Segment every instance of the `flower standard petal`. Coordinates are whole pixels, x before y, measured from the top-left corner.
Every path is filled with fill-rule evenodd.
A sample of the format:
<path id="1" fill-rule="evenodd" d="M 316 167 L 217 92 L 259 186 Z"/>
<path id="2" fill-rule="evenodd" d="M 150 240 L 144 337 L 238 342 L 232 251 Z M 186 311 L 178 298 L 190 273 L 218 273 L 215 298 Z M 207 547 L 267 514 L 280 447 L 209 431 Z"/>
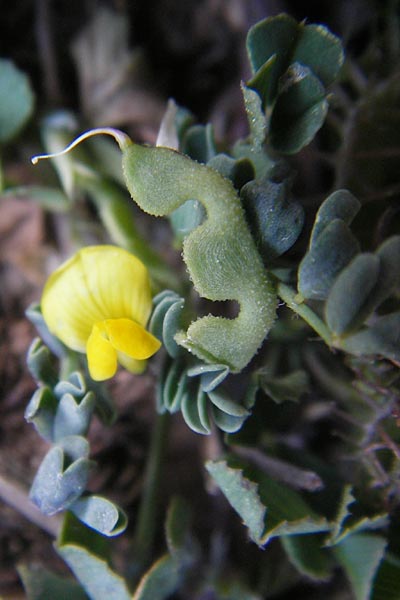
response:
<path id="1" fill-rule="evenodd" d="M 107 319 L 104 323 L 108 338 L 115 349 L 136 360 L 143 360 L 148 358 L 154 354 L 161 347 L 161 342 L 141 325 L 129 319 Z"/>
<path id="2" fill-rule="evenodd" d="M 44 288 L 41 303 L 42 314 L 49 330 L 74 351 L 85 352 L 87 340 L 91 332 L 94 323 L 103 320 L 108 316 L 102 314 L 97 304 L 94 302 L 86 283 L 86 279 L 81 260 L 80 251 L 51 274 Z"/>
<path id="3" fill-rule="evenodd" d="M 82 249 L 80 253 L 88 288 L 94 300 L 103 314 L 108 318 L 129 318 L 145 326 L 151 311 L 152 302 L 149 275 L 147 269 L 139 259 L 120 247 L 110 246 L 95 246 Z"/>
<path id="4" fill-rule="evenodd" d="M 113 377 L 117 369 L 117 352 L 109 340 L 104 336 L 106 335 L 104 323 L 98 323 L 93 326 L 92 331 L 87 341 L 86 349 L 90 376 L 95 380 L 100 381 Z"/>

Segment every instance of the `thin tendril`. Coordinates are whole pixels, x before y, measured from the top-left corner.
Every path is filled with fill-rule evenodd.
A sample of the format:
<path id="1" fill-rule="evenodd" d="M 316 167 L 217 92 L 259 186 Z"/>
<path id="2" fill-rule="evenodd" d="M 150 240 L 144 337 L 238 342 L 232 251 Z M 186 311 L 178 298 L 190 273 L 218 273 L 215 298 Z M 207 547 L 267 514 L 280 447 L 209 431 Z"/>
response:
<path id="1" fill-rule="evenodd" d="M 32 164 L 36 165 L 39 161 L 43 159 L 56 158 L 67 153 L 83 141 L 95 135 L 103 134 L 112 136 L 118 144 L 121 150 L 124 151 L 132 142 L 128 135 L 117 129 L 111 128 L 96 128 L 83 133 L 61 151 L 55 153 L 38 155 L 33 156 L 31 159 Z"/>

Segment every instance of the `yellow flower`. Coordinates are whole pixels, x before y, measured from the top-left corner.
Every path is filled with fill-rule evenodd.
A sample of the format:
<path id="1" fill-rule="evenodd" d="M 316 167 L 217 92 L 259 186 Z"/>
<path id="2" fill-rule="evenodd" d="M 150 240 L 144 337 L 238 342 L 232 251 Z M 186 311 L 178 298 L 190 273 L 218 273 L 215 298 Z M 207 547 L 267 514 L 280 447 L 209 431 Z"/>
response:
<path id="1" fill-rule="evenodd" d="M 146 365 L 146 360 L 158 350 L 161 344 L 153 335 L 146 331 L 145 327 L 151 311 L 152 303 L 148 271 L 139 259 L 119 247 L 106 245 L 87 247 L 79 251 L 62 265 L 49 277 L 43 292 L 41 304 L 42 313 L 49 330 L 67 346 L 73 350 L 87 354 L 89 373 L 94 380 L 106 380 L 115 374 L 118 362 L 133 373 L 141 373 Z"/>

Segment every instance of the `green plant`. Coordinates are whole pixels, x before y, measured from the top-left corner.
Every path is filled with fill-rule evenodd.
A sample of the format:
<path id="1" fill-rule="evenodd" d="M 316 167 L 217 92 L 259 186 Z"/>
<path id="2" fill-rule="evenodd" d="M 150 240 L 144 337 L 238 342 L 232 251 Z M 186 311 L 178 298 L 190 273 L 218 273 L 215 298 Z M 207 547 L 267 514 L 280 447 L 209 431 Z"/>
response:
<path id="1" fill-rule="evenodd" d="M 89 195 L 112 242 L 137 255 L 149 270 L 153 287 L 153 308 L 147 329 L 163 344 L 162 358 L 156 365 L 157 413 L 131 554 L 126 557 L 124 577 L 109 565 L 109 539 L 126 528 L 123 511 L 105 498 L 85 492 L 91 466 L 87 435 L 92 414 L 96 412 L 111 426 L 115 413 L 105 391 L 87 377 L 85 357 L 64 337 L 61 345 L 48 309 L 31 308 L 28 314 L 43 341 L 34 340 L 27 363 L 39 386 L 28 406 L 26 416 L 51 446 L 32 485 L 31 497 L 45 514 L 64 513 L 63 526 L 55 548 L 72 570 L 80 586 L 44 571 L 34 577 L 28 568 L 21 571 L 30 599 L 56 595 L 56 590 L 97 599 L 108 598 L 141 600 L 170 597 L 175 593 L 197 595 L 210 588 L 217 598 L 263 598 L 293 587 L 302 576 L 321 584 L 332 579 L 338 565 L 348 577 L 355 599 L 398 598 L 400 553 L 395 507 L 399 499 L 399 434 L 394 417 L 399 386 L 400 340 L 400 236 L 393 232 L 373 245 L 360 234 L 360 214 L 368 219 L 369 206 L 342 186 L 358 178 L 354 168 L 343 168 L 350 141 L 344 136 L 331 153 L 341 185 L 318 204 L 310 234 L 304 226 L 306 209 L 292 192 L 294 175 L 289 158 L 313 142 L 318 131 L 322 145 L 340 119 L 353 125 L 360 116 L 336 104 L 336 120 L 329 121 L 329 102 L 335 100 L 335 83 L 341 71 L 342 86 L 355 86 L 350 64 L 346 69 L 341 41 L 323 26 L 298 23 L 286 14 L 259 22 L 248 34 L 247 47 L 253 75 L 242 88 L 250 135 L 221 152 L 209 126 L 192 125 L 183 110 L 169 104 L 156 147 L 135 144 L 124 134 L 111 128 L 93 129 L 79 137 L 65 150 L 48 122 L 48 147 L 67 195 L 79 188 Z M 190 505 L 181 498 L 173 498 L 167 511 L 165 553 L 152 563 L 161 463 L 166 450 L 170 414 L 179 413 L 193 433 L 214 436 L 218 452 L 204 464 L 211 485 L 221 492 L 240 517 L 254 545 L 268 549 L 249 569 L 233 576 L 228 567 L 215 568 L 190 524 Z M 120 180 L 138 206 L 148 214 L 168 218 L 187 270 L 177 274 L 135 227 Z M 113 135 L 122 150 L 122 176 L 117 167 L 113 180 L 85 148 L 68 153 L 83 140 L 96 146 L 96 133 Z M 384 97 L 398 94 L 398 77 L 359 92 L 358 104 L 377 111 Z M 338 438 L 318 439 L 312 428 L 334 425 Z M 214 302 L 223 302 L 223 317 L 213 314 Z M 42 597 L 36 593 L 34 579 L 42 581 Z"/>

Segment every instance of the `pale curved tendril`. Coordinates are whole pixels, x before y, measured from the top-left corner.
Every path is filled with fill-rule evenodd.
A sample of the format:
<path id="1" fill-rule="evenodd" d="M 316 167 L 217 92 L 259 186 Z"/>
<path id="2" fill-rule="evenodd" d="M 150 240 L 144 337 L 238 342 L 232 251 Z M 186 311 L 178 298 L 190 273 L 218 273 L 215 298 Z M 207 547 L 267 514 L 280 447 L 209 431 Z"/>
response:
<path id="1" fill-rule="evenodd" d="M 121 150 L 124 151 L 132 142 L 129 136 L 117 129 L 106 127 L 108 128 L 97 128 L 85 132 L 75 139 L 61 151 L 54 153 L 31 156 L 31 163 L 35 165 L 41 160 L 55 158 L 59 157 L 68 153 L 83 141 L 93 136 L 103 134 L 112 136 L 118 144 Z"/>

